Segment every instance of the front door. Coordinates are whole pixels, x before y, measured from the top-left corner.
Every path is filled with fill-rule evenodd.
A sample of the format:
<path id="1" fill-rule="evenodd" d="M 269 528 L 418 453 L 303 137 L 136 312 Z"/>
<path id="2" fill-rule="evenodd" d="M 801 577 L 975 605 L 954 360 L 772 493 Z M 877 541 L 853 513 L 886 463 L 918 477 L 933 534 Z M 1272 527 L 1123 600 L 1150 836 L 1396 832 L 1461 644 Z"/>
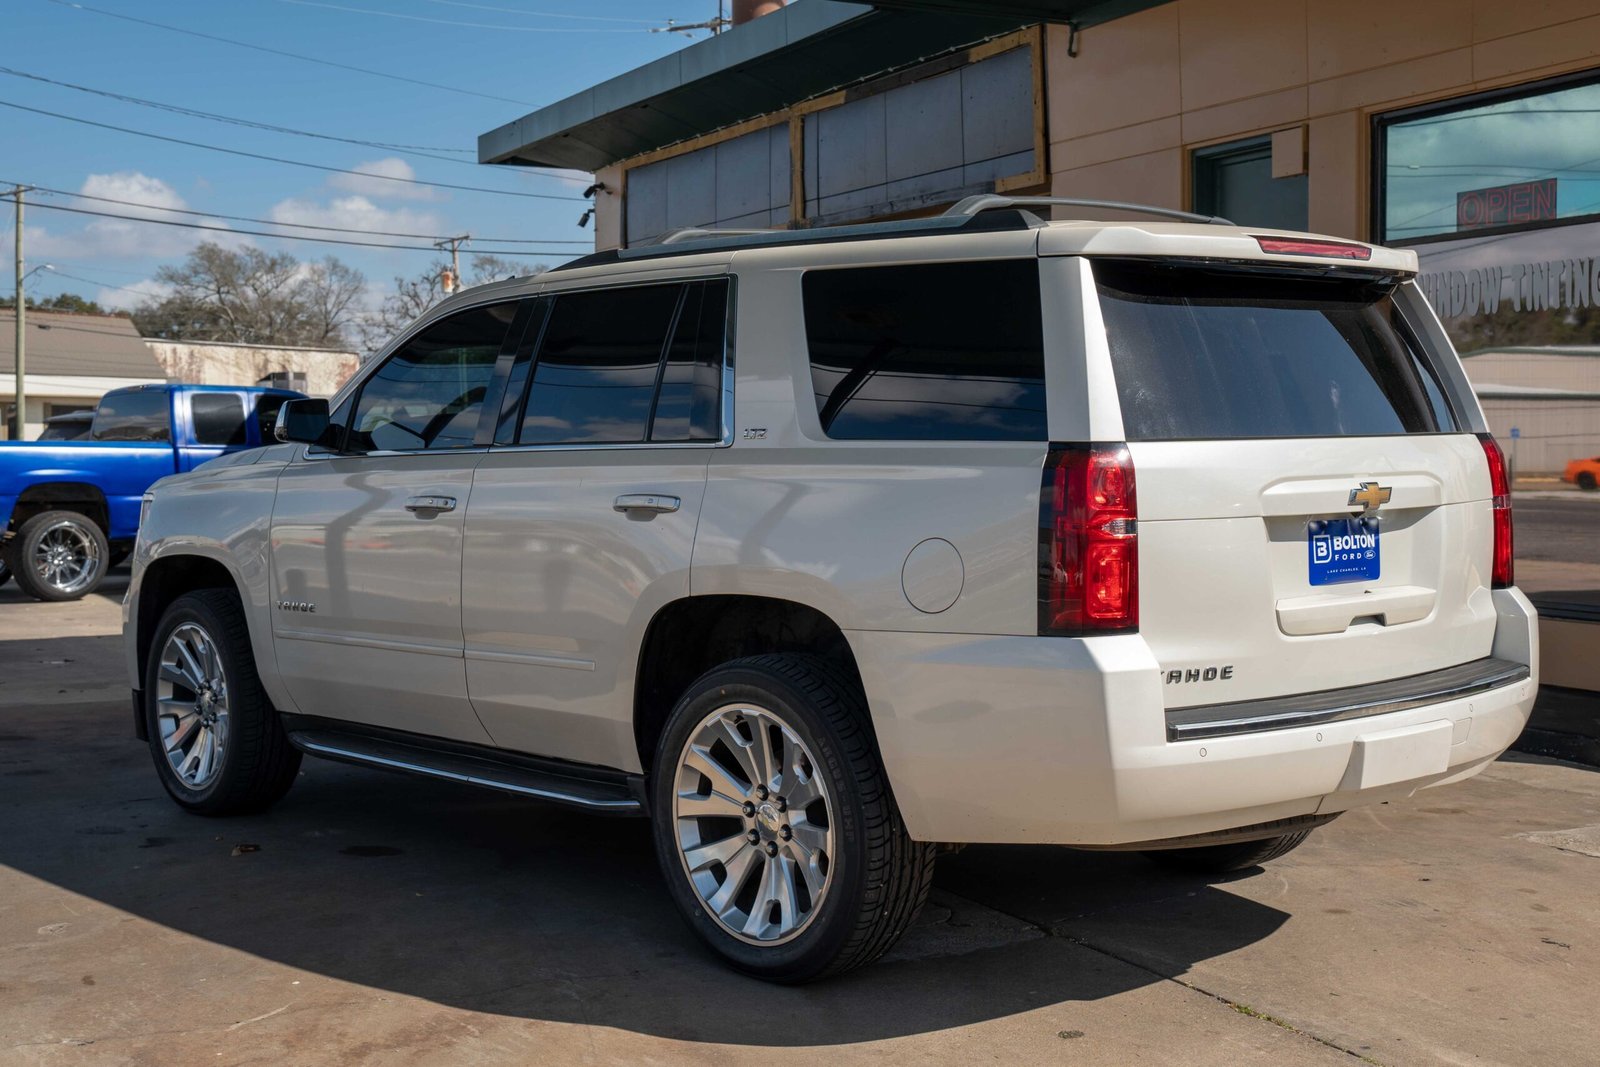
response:
<path id="1" fill-rule="evenodd" d="M 470 308 L 430 325 L 395 351 L 362 385 L 355 398 L 343 447 L 334 455 L 307 448 L 282 473 L 272 520 L 272 618 L 278 670 L 300 713 L 473 742 L 490 742 L 468 701 L 464 666 L 460 583 L 464 522 L 475 468 L 483 456 L 476 433 L 494 382 L 494 367 L 515 312 L 516 301 Z"/>
<path id="2" fill-rule="evenodd" d="M 632 770 L 636 763 L 631 690 L 638 649 L 650 620 L 663 605 L 689 594 L 689 567 L 710 452 L 723 435 L 721 418 L 728 281 L 721 279 L 564 293 L 548 297 L 529 332 L 528 351 L 510 380 L 532 382 L 511 403 L 500 442 L 477 468 L 468 516 L 463 570 L 466 671 L 473 705 L 498 745 L 518 751 Z"/>

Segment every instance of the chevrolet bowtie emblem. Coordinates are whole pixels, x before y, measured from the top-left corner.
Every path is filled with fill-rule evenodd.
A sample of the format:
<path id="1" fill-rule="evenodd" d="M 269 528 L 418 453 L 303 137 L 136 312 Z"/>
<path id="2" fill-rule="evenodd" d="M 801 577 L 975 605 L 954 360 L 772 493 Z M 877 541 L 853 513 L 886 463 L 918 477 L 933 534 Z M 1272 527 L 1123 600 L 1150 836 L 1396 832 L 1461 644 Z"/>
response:
<path id="1" fill-rule="evenodd" d="M 1391 500 L 1392 494 L 1392 488 L 1384 487 L 1375 482 L 1365 481 L 1357 488 L 1350 491 L 1348 503 L 1351 508 L 1359 506 L 1365 511 L 1372 511 Z"/>

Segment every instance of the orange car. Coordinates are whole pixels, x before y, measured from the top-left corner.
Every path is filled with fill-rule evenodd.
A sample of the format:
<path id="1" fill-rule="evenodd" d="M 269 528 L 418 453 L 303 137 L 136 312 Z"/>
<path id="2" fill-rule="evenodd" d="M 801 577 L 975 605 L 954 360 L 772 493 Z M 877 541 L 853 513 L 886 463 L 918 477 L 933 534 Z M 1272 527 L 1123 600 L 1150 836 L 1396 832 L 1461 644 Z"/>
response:
<path id="1" fill-rule="evenodd" d="M 1595 490 L 1600 483 L 1600 457 L 1569 461 L 1562 476 L 1563 481 L 1572 482 L 1582 490 Z"/>

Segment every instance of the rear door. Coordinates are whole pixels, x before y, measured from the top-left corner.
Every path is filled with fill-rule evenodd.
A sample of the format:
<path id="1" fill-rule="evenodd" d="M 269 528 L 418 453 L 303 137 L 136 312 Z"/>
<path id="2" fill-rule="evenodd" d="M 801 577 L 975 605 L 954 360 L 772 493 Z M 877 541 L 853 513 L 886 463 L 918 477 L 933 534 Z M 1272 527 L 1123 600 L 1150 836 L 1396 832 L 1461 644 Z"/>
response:
<path id="1" fill-rule="evenodd" d="M 180 413 L 186 415 L 186 423 L 180 430 L 181 443 L 178 450 L 178 463 L 180 471 L 190 470 L 228 451 L 233 451 L 247 446 L 247 421 L 245 397 L 236 391 L 191 391 L 181 394 Z"/>
<path id="2" fill-rule="evenodd" d="M 496 446 L 477 468 L 467 518 L 462 574 L 466 671 L 473 706 L 496 743 L 513 750 L 608 766 L 632 767 L 637 759 L 633 728 L 632 681 L 643 633 L 656 610 L 689 592 L 689 567 L 711 451 L 721 441 L 729 280 L 719 278 L 563 292 L 541 298 L 511 376 Z"/>
<path id="3" fill-rule="evenodd" d="M 1141 632 L 1161 664 L 1168 708 L 1226 702 L 1344 687 L 1426 672 L 1488 656 L 1496 625 L 1490 590 L 1493 535 L 1489 475 L 1472 398 L 1451 387 L 1450 351 L 1428 351 L 1421 322 L 1408 321 L 1391 278 L 1322 269 L 1270 271 L 1106 258 L 1092 263 L 1124 431 L 1137 475 Z"/>

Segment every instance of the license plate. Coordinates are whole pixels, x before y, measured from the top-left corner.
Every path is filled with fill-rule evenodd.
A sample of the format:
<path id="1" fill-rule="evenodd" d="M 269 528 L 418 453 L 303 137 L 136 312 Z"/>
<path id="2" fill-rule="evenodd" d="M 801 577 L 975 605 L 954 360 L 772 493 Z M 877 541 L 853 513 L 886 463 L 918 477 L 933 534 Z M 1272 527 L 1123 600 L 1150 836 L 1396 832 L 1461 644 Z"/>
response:
<path id="1" fill-rule="evenodd" d="M 1380 548 L 1379 523 L 1376 517 L 1338 518 L 1311 521 L 1307 528 L 1309 579 L 1311 585 L 1322 585 L 1379 579 L 1380 573 Z"/>

